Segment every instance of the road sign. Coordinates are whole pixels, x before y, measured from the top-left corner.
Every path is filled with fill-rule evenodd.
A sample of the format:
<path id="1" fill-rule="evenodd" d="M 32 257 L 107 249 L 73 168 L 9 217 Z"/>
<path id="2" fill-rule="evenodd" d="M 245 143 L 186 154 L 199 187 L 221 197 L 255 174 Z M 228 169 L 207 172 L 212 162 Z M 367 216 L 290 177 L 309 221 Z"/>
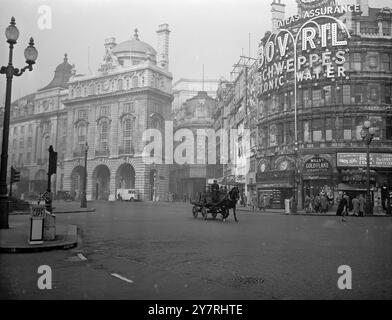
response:
<path id="1" fill-rule="evenodd" d="M 32 205 L 31 210 L 31 216 L 34 217 L 45 217 L 45 205 Z"/>
<path id="2" fill-rule="evenodd" d="M 44 221 L 46 212 L 45 210 L 45 206 L 43 205 L 33 205 L 31 209 L 30 226 L 30 230 L 29 243 L 32 244 L 42 244 L 43 242 L 44 230 Z"/>

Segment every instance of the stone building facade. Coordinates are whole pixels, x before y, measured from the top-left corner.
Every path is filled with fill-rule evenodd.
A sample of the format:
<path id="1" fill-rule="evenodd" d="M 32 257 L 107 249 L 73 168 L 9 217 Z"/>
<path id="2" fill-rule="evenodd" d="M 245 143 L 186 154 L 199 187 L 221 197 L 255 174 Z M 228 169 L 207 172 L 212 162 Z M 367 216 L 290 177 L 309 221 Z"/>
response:
<path id="1" fill-rule="evenodd" d="M 34 93 L 21 98 L 13 102 L 11 106 L 11 111 L 9 145 L 9 149 L 8 153 L 9 157 L 8 166 L 13 166 L 21 171 L 21 181 L 13 186 L 13 194 L 17 196 L 25 195 L 27 198 L 30 192 L 35 199 L 38 193 L 46 191 L 47 185 L 47 176 L 49 152 L 48 149 L 51 144 L 58 153 L 58 168 L 57 175 L 52 176 L 52 185 L 51 189 L 55 193 L 59 190 L 63 190 L 63 162 L 65 158 L 65 146 L 67 142 L 67 114 L 63 101 L 68 97 L 67 83 L 71 75 L 72 66 L 68 62 L 66 54 L 63 62 L 57 66 L 53 79 L 48 85 Z"/>
<path id="2" fill-rule="evenodd" d="M 284 198 L 290 198 L 297 189 L 300 209 L 306 194 L 315 196 L 322 192 L 337 200 L 339 192 L 346 191 L 351 197 L 361 193 L 366 193 L 366 151 L 366 147 L 360 135 L 365 120 L 370 120 L 373 127 L 377 129 L 376 136 L 370 147 L 373 160 L 371 167 L 371 184 L 373 199 L 378 199 L 380 188 L 384 185 L 392 186 L 392 105 L 392 10 L 388 8 L 370 8 L 367 0 L 361 0 L 351 6 L 347 12 L 337 10 L 334 16 L 316 21 L 332 31 L 334 22 L 341 30 L 348 29 L 349 35 L 337 33 L 324 37 L 311 48 L 304 51 L 298 50 L 299 63 L 310 57 L 324 56 L 335 57 L 326 64 L 320 59 L 317 66 L 321 72 L 302 78 L 303 74 L 298 73 L 296 87 L 294 77 L 287 75 L 287 79 L 276 77 L 277 82 L 269 81 L 268 68 L 259 68 L 258 118 L 257 187 L 259 194 L 268 194 L 273 207 L 280 208 L 284 207 Z M 295 33 L 309 20 L 300 18 L 296 23 L 289 24 L 283 27 Z M 337 52 L 344 70 L 339 76 L 337 72 L 339 65 L 333 70 L 328 67 L 338 61 Z M 293 56 L 291 51 L 287 56 L 270 59 L 271 64 L 277 64 Z M 302 0 L 298 0 L 299 15 L 303 16 L 308 9 Z M 278 6 L 277 14 L 281 15 L 284 4 L 275 0 L 273 6 Z M 334 1 L 322 1 L 328 6 L 334 8 L 339 5 Z M 267 42 L 275 35 L 267 32 L 262 41 Z M 324 41 L 335 45 L 323 46 Z M 333 18 L 339 20 L 342 24 L 336 22 Z"/>
<path id="3" fill-rule="evenodd" d="M 213 120 L 212 116 L 216 108 L 216 100 L 208 95 L 206 91 L 200 91 L 197 95 L 187 100 L 176 112 L 176 118 L 174 122 L 174 133 L 178 132 L 182 129 L 187 129 L 191 131 L 193 135 L 193 159 L 192 163 L 179 164 L 175 162 L 171 168 L 170 177 L 170 192 L 174 193 L 181 198 L 185 195 L 188 199 L 196 196 L 196 194 L 204 189 L 209 179 L 216 178 L 217 163 L 208 163 L 208 157 L 209 153 L 208 146 L 208 139 L 204 139 L 204 143 L 197 139 L 197 130 L 205 130 L 207 135 L 209 130 L 213 130 Z M 176 141 L 174 145 L 174 151 L 182 143 Z M 188 149 L 182 151 L 184 157 L 186 157 L 186 152 L 192 151 Z"/>
<path id="4" fill-rule="evenodd" d="M 160 130 L 164 138 L 165 121 L 169 120 L 173 97 L 171 93 L 172 85 L 172 76 L 169 70 L 169 32 L 168 25 L 164 24 L 159 26 L 157 33 L 159 52 L 140 39 L 136 28 L 133 38 L 117 44 L 114 38 L 106 39 L 104 60 L 96 74 L 72 77 L 69 82 L 69 91 L 65 103 L 68 119 L 66 152 L 64 164 L 64 189 L 75 191 L 77 195 L 81 192 L 84 163 L 85 147 L 88 143 L 87 169 L 88 175 L 87 200 L 116 200 L 117 190 L 121 188 L 134 189 L 138 191 L 141 200 L 153 200 L 163 199 L 168 191 L 169 177 L 168 165 L 160 164 L 146 164 L 143 158 L 143 150 L 146 143 L 142 139 L 144 131 L 151 128 Z"/>

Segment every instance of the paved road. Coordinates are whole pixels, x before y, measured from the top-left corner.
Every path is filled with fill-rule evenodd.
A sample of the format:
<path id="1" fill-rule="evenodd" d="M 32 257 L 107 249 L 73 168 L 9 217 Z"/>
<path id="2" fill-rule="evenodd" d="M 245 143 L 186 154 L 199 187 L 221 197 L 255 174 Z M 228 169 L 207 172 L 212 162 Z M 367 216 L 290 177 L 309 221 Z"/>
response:
<path id="1" fill-rule="evenodd" d="M 307 299 L 392 299 L 392 218 L 349 218 L 347 223 L 343 223 L 336 217 L 320 217 L 290 216 L 244 212 L 238 214 L 241 223 L 236 224 L 231 217 L 227 222 L 195 219 L 191 216 L 191 206 L 186 204 L 152 203 L 113 203 L 97 202 L 88 204 L 98 210 L 94 213 L 57 214 L 57 222 L 77 224 L 81 231 L 82 242 L 77 249 L 29 254 L 1 254 L 0 259 L 0 298 L 33 299 Z M 52 290 L 39 290 L 37 286 L 38 275 L 37 270 L 40 265 L 48 265 L 52 268 L 53 286 Z M 340 265 L 349 265 L 352 269 L 352 290 L 340 291 L 337 286 L 338 276 L 337 270 Z M 13 216 L 12 219 L 26 219 L 26 216 Z M 111 275 L 116 273 L 120 278 Z"/>

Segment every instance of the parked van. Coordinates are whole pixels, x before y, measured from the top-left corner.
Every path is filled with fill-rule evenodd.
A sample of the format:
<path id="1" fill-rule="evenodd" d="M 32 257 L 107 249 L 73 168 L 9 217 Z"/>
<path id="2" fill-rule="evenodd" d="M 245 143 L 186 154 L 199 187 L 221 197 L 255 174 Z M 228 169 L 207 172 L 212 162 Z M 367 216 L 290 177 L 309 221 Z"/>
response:
<path id="1" fill-rule="evenodd" d="M 117 199 L 123 201 L 139 201 L 139 195 L 136 189 L 118 189 L 117 192 Z"/>

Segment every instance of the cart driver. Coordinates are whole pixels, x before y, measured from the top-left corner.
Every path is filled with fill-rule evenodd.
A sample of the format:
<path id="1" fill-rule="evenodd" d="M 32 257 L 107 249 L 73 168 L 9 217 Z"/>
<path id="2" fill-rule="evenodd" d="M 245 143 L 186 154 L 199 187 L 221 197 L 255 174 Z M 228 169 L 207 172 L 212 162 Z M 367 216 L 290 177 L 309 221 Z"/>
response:
<path id="1" fill-rule="evenodd" d="M 219 183 L 218 185 L 217 180 L 214 180 L 212 186 L 211 185 L 212 197 L 212 202 L 217 203 L 215 202 L 219 202 Z"/>

